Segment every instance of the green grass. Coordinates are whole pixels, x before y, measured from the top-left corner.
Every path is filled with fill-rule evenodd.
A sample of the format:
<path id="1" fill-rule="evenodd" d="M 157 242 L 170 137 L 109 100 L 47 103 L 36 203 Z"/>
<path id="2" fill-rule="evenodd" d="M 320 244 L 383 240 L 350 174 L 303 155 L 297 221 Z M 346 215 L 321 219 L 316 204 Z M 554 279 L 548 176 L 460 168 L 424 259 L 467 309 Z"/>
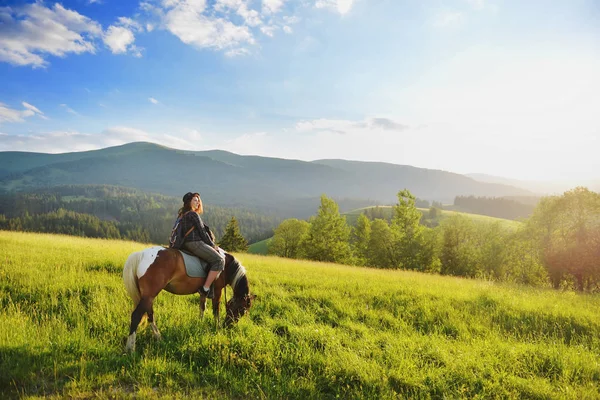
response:
<path id="1" fill-rule="evenodd" d="M 149 328 L 139 331 L 136 354 L 123 353 L 131 309 L 121 279 L 121 267 L 129 253 L 145 246 L 137 243 L 0 231 L 0 398 L 23 398 L 39 396 L 77 398 L 99 397 L 104 398 L 284 398 L 288 399 L 359 398 L 474 398 L 591 399 L 600 397 L 600 300 L 598 296 L 502 285 L 486 282 L 399 271 L 387 271 L 243 254 L 237 256 L 246 267 L 252 291 L 258 296 L 251 313 L 230 330 L 215 330 L 210 312 L 203 322 L 198 319 L 198 297 L 161 293 L 155 301 L 155 316 L 164 340 L 155 342 Z"/>
<path id="2" fill-rule="evenodd" d="M 514 228 L 519 226 L 520 222 L 512 220 L 505 219 L 482 215 L 456 211 L 445 210 L 441 210 L 441 214 L 437 219 L 438 224 L 444 219 L 457 214 L 462 215 L 473 220 L 473 221 L 480 222 L 491 223 L 498 222 L 502 225 L 508 228 Z M 345 216 L 349 225 L 355 225 L 358 217 L 361 214 L 366 210 L 370 208 L 376 208 L 374 207 L 364 207 L 341 214 Z M 393 206 L 379 206 L 383 211 L 387 218 L 391 218 L 393 211 Z M 417 208 L 421 213 L 427 216 L 430 210 L 426 208 Z"/>
<path id="3" fill-rule="evenodd" d="M 253 254 L 267 255 L 268 246 L 271 240 L 272 240 L 272 236 L 271 238 L 265 239 L 261 241 L 251 244 L 248 249 L 248 253 Z"/>

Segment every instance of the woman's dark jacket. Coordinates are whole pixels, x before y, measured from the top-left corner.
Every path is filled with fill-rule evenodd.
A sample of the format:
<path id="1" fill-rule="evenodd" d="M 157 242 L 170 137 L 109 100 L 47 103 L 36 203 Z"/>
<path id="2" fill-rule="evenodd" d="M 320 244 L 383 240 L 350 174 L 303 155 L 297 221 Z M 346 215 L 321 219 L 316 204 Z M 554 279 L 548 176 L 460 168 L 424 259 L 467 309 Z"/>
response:
<path id="1" fill-rule="evenodd" d="M 183 232 L 188 232 L 189 228 L 195 227 L 187 237 L 186 235 L 185 242 L 199 241 L 203 241 L 212 247 L 215 247 L 215 244 L 212 240 L 207 232 L 206 227 L 203 222 L 198 213 L 192 211 L 185 213 L 182 219 L 182 227 Z"/>

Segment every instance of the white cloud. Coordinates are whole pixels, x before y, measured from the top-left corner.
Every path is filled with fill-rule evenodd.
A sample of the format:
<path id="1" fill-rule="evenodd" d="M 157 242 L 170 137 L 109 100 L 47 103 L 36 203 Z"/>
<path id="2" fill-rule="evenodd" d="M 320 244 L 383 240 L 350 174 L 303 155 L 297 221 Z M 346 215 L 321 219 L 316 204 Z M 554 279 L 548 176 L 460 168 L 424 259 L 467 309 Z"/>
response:
<path id="1" fill-rule="evenodd" d="M 243 18 L 245 22 L 245 24 L 251 27 L 255 27 L 263 23 L 258 12 L 258 11 L 249 8 L 248 4 L 248 0 L 217 0 L 213 8 L 217 11 L 227 13 L 232 11 Z"/>
<path id="2" fill-rule="evenodd" d="M 159 101 L 156 99 L 152 97 L 149 97 L 148 99 L 151 103 L 155 104 L 159 104 Z"/>
<path id="3" fill-rule="evenodd" d="M 249 26 L 254 27 L 262 24 L 262 19 L 261 21 L 260 14 L 255 10 L 249 9 L 244 2 L 237 10 L 238 15 L 245 19 L 245 23 Z"/>
<path id="4" fill-rule="evenodd" d="M 217 0 L 214 5 L 215 10 L 224 12 L 225 11 L 230 10 L 228 9 L 234 10 L 238 8 L 243 4 L 244 4 L 244 0 Z"/>
<path id="5" fill-rule="evenodd" d="M 262 10 L 264 14 L 274 14 L 278 12 L 282 7 L 285 1 L 286 0 L 262 0 Z"/>
<path id="6" fill-rule="evenodd" d="M 250 51 L 248 49 L 244 48 L 238 48 L 236 49 L 232 49 L 225 52 L 225 55 L 228 57 L 234 57 L 248 55 L 250 54 Z"/>
<path id="7" fill-rule="evenodd" d="M 274 26 L 270 25 L 272 26 L 261 26 L 261 28 L 260 29 L 262 33 L 270 37 L 274 37 L 274 33 L 277 28 L 278 27 Z"/>
<path id="8" fill-rule="evenodd" d="M 10 108 L 4 104 L 0 103 L 0 124 L 4 122 L 14 123 L 19 122 L 25 122 L 25 118 L 37 115 L 41 118 L 48 119 L 38 108 L 26 102 L 22 102 L 22 106 L 26 108 L 23 110 L 18 110 Z"/>
<path id="9" fill-rule="evenodd" d="M 220 0 L 209 1 L 203 0 L 156 0 L 141 2 L 140 7 L 150 19 L 147 24 L 164 29 L 178 37 L 183 43 L 191 45 L 201 49 L 210 49 L 222 51 L 229 57 L 247 53 L 249 45 L 256 45 L 255 35 L 259 32 L 272 38 L 280 28 L 285 34 L 291 34 L 295 31 L 291 26 L 301 21 L 298 15 L 281 15 L 288 0 Z M 318 8 L 330 8 L 341 14 L 349 13 L 355 0 L 317 0 Z M 302 0 L 300 6 L 293 9 L 301 9 L 308 6 L 307 0 Z M 256 9 L 251 7 L 260 7 L 261 13 Z"/>
<path id="10" fill-rule="evenodd" d="M 129 28 L 130 29 L 138 32 L 143 31 L 143 28 L 141 24 L 128 17 L 119 17 L 117 21 L 118 21 L 118 25 Z"/>
<path id="11" fill-rule="evenodd" d="M 195 136 L 184 135 L 180 138 L 166 134 L 153 134 L 140 129 L 122 126 L 116 126 L 105 129 L 100 133 L 85 133 L 74 131 L 62 131 L 44 132 L 27 135 L 16 135 L 0 134 L 0 151 L 22 151 L 52 153 L 58 153 L 93 150 L 140 141 L 151 142 L 175 148 L 185 149 L 196 148 L 196 144 L 188 139 Z"/>
<path id="12" fill-rule="evenodd" d="M 4 7 L 0 8 L 0 60 L 16 65 L 30 65 L 34 67 L 44 67 L 49 63 L 45 58 L 49 55 L 63 57 L 69 53 L 81 54 L 86 52 L 95 53 L 95 47 L 93 42 L 94 38 L 100 36 L 102 32 L 100 24 L 74 11 L 66 9 L 59 3 L 55 3 L 52 8 L 47 8 L 41 3 L 34 3 L 16 8 Z"/>
<path id="13" fill-rule="evenodd" d="M 372 131 L 372 130 L 393 131 L 400 132 L 409 129 L 409 126 L 393 120 L 389 118 L 379 117 L 373 117 L 360 121 L 325 119 L 302 121 L 297 122 L 295 127 L 298 132 L 310 132 L 325 131 L 343 134 Z"/>
<path id="14" fill-rule="evenodd" d="M 315 4 L 315 8 L 325 8 L 333 10 L 338 12 L 339 14 L 344 15 L 348 13 L 351 10 L 354 0 L 317 0 Z"/>
<path id="15" fill-rule="evenodd" d="M 24 117 L 32 115 L 30 114 L 26 116 L 23 112 L 27 110 L 22 111 L 9 108 L 0 102 L 0 123 L 7 122 L 24 122 Z"/>
<path id="16" fill-rule="evenodd" d="M 253 36 L 247 25 L 236 25 L 226 19 L 203 14 L 206 8 L 206 2 L 203 0 L 167 0 L 162 3 L 166 11 L 162 18 L 164 26 L 172 33 L 178 37 L 182 42 L 201 48 L 211 48 L 219 50 L 238 46 L 244 44 L 253 44 L 254 40 Z"/>
<path id="17" fill-rule="evenodd" d="M 257 155 L 292 159 L 311 160 L 327 158 L 338 158 L 355 160 L 380 161 L 398 163 L 408 159 L 415 162 L 415 158 L 410 158 L 411 153 L 428 152 L 428 146 L 421 145 L 423 138 L 417 134 L 416 130 L 391 118 L 378 117 L 354 120 L 320 119 L 299 121 L 290 129 L 284 129 L 279 132 L 267 132 L 249 133 L 240 135 L 233 139 L 210 141 L 215 148 L 222 148 L 240 154 L 253 154 Z"/>
<path id="18" fill-rule="evenodd" d="M 291 25 L 298 23 L 300 20 L 300 18 L 296 16 L 284 16 L 283 19 L 286 24 Z"/>
<path id="19" fill-rule="evenodd" d="M 44 114 L 38 108 L 26 102 L 22 102 L 22 105 L 26 108 L 34 112 L 40 114 Z"/>
<path id="20" fill-rule="evenodd" d="M 127 52 L 127 48 L 136 40 L 133 34 L 129 29 L 122 27 L 114 26 L 110 26 L 107 30 L 105 34 L 103 39 L 105 44 L 109 47 L 113 54 L 118 54 Z"/>
<path id="21" fill-rule="evenodd" d="M 72 114 L 77 115 L 79 116 L 80 114 L 71 108 L 66 104 L 63 104 L 65 103 L 59 105 L 62 107 L 68 112 Z"/>
<path id="22" fill-rule="evenodd" d="M 139 48 L 134 44 L 135 38 L 134 32 L 139 32 L 144 30 L 138 22 L 126 17 L 119 17 L 116 24 L 110 26 L 103 35 L 103 40 L 106 46 L 110 49 L 113 54 L 120 54 L 129 53 L 137 57 L 141 57 L 143 48 Z"/>

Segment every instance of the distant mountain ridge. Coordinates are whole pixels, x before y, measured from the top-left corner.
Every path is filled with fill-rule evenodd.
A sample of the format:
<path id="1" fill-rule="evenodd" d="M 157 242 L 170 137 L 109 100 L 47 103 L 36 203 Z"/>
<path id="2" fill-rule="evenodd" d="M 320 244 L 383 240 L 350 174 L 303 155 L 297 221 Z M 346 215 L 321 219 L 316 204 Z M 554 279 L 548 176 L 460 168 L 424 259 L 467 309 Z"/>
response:
<path id="1" fill-rule="evenodd" d="M 587 187 L 591 190 L 596 191 L 600 190 L 600 181 L 593 181 L 581 182 L 578 184 L 563 182 L 537 181 L 531 180 L 520 180 L 477 173 L 464 174 L 466 176 L 481 182 L 494 183 L 503 184 L 532 191 L 539 195 L 560 195 L 566 191 L 570 190 L 577 186 L 583 186 Z"/>
<path id="2" fill-rule="evenodd" d="M 177 150 L 151 143 L 139 142 L 97 150 L 59 154 L 16 152 L 0 152 L 0 191 L 20 191 L 65 184 L 104 184 L 124 186 L 175 196 L 191 191 L 199 191 L 207 204 L 255 208 L 291 215 L 303 216 L 308 209 L 313 210 L 308 215 L 314 214 L 321 193 L 347 204 L 347 209 L 376 204 L 389 204 L 397 202 L 396 193 L 406 187 L 419 198 L 450 203 L 458 195 L 493 196 L 531 196 L 531 191 L 503 184 L 480 182 L 466 176 L 449 172 L 395 164 L 339 160 L 320 160 L 309 162 L 277 158 L 239 155 L 222 150 L 200 151 Z"/>

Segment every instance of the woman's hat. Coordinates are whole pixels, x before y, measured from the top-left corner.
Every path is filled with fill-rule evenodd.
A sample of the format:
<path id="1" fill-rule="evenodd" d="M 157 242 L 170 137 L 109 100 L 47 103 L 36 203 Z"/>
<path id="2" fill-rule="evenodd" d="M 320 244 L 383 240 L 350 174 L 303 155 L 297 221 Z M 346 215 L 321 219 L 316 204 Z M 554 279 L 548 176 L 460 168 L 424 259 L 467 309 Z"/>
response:
<path id="1" fill-rule="evenodd" d="M 190 201 L 194 196 L 195 195 L 191 192 L 187 192 L 183 197 L 183 202 L 186 203 Z"/>

